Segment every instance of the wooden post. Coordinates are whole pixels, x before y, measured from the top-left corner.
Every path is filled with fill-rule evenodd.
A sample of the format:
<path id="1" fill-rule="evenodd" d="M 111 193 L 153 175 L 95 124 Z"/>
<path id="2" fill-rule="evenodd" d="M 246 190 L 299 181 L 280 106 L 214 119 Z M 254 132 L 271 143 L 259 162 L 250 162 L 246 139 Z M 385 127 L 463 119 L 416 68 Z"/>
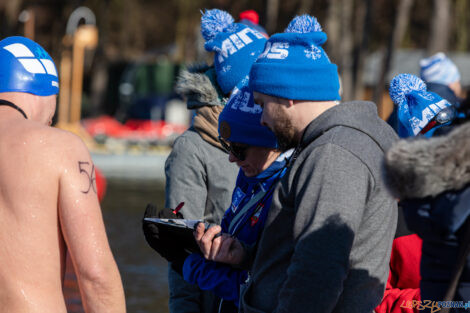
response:
<path id="1" fill-rule="evenodd" d="M 62 52 L 60 66 L 60 87 L 59 100 L 58 121 L 58 125 L 64 125 L 70 122 L 70 88 L 72 68 L 72 57 L 71 52 L 72 40 L 71 36 L 67 35 L 63 39 L 63 43 L 64 49 Z"/>
<path id="2" fill-rule="evenodd" d="M 72 68 L 73 70 L 72 74 L 70 116 L 70 123 L 79 123 L 81 118 L 81 106 L 82 96 L 83 78 L 84 56 L 86 47 L 87 48 L 91 49 L 97 46 L 98 36 L 97 28 L 93 25 L 83 25 L 78 28 L 74 35 L 73 54 Z"/>

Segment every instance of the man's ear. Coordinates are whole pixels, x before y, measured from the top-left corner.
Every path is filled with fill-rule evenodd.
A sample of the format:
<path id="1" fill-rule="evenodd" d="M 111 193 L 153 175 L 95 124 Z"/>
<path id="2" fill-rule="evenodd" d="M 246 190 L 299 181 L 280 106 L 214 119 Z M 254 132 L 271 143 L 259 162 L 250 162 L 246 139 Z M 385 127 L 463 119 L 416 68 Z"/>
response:
<path id="1" fill-rule="evenodd" d="M 288 103 L 288 107 L 290 107 L 294 105 L 295 104 L 294 100 L 289 99 L 288 101 L 287 99 Z"/>

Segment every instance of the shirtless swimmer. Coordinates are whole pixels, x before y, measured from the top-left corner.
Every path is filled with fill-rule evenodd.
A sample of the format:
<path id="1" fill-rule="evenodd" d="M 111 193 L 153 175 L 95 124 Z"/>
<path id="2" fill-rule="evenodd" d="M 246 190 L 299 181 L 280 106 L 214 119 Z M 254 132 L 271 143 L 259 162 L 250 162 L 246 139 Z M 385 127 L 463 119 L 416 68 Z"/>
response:
<path id="1" fill-rule="evenodd" d="M 55 110 L 59 86 L 56 68 L 51 58 L 43 48 L 36 43 L 24 37 L 10 37 L 0 41 L 0 300 L 1 312 L 22 313 L 66 313 L 66 307 L 62 291 L 66 251 L 70 254 L 77 276 L 85 312 L 114 313 L 125 312 L 124 294 L 120 276 L 108 243 L 96 192 L 94 166 L 89 153 L 83 142 L 74 134 L 50 127 Z"/>

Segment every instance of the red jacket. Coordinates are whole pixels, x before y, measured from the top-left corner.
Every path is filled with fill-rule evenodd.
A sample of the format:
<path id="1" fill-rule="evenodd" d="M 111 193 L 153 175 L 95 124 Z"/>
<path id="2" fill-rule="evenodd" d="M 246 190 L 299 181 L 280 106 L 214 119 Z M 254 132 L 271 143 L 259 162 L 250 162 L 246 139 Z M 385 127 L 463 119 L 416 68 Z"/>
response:
<path id="1" fill-rule="evenodd" d="M 420 292 L 419 288 L 420 282 L 420 267 L 422 240 L 415 234 L 411 235 L 394 238 L 392 249 L 390 263 L 390 271 L 384 296 L 382 301 L 374 311 L 378 313 L 418 313 L 417 305 L 413 310 L 411 308 L 413 301 L 420 301 Z"/>

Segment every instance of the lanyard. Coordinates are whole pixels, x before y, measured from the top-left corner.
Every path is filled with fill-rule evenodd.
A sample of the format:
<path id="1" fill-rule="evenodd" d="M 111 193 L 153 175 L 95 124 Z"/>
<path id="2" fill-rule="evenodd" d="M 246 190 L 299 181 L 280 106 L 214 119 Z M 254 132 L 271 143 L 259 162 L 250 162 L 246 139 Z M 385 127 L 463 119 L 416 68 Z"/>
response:
<path id="1" fill-rule="evenodd" d="M 266 193 L 267 192 L 262 189 L 259 190 L 243 207 L 239 212 L 237 215 L 235 215 L 230 224 L 228 229 L 229 233 L 233 233 L 233 231 L 238 224 L 245 215 L 246 212 L 256 203 L 260 200 L 262 199 L 262 198 Z"/>

